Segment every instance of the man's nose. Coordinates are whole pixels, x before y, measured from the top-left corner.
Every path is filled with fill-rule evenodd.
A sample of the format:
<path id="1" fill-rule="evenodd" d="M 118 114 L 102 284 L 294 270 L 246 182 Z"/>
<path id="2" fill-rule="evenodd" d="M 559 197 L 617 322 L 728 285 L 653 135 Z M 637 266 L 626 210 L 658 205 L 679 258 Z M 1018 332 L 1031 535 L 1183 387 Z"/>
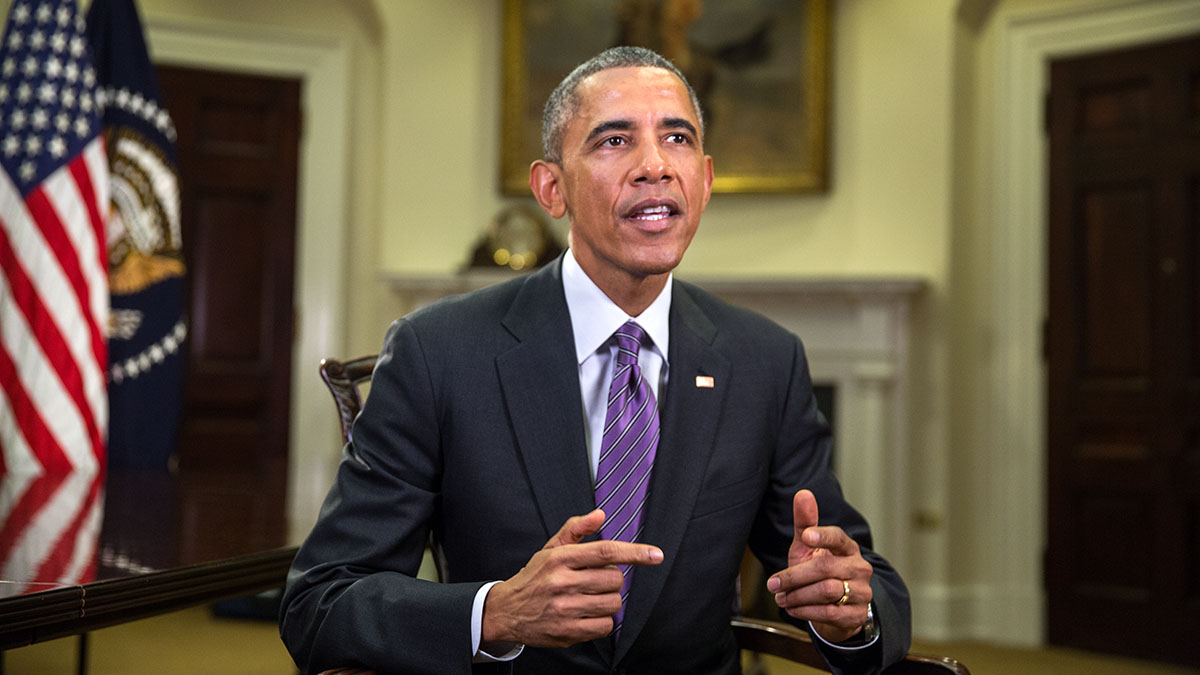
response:
<path id="1" fill-rule="evenodd" d="M 657 143 L 642 143 L 638 166 L 633 176 L 634 183 L 656 183 L 663 180 L 672 180 L 673 173 L 667 156 Z"/>

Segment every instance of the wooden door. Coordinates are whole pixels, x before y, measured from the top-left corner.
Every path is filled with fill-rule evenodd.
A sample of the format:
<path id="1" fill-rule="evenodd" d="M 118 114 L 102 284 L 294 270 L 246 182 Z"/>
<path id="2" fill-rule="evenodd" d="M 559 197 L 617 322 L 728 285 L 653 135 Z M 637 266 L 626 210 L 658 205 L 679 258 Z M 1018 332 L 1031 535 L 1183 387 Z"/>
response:
<path id="1" fill-rule="evenodd" d="M 1049 639 L 1053 643 L 1200 666 L 1195 634 L 1200 621 L 1200 248 L 1200 37 L 1123 51 L 1065 59 L 1051 64 L 1048 372 L 1049 542 L 1046 571 Z"/>
<path id="2" fill-rule="evenodd" d="M 293 332 L 293 292 L 300 81 L 163 66 L 158 71 L 165 101 L 176 123 L 182 192 L 182 233 L 188 273 L 187 309 L 190 322 L 184 384 L 184 407 L 176 456 L 180 481 L 182 541 L 213 550 L 184 552 L 185 559 L 283 544 L 288 447 L 290 379 Z"/>

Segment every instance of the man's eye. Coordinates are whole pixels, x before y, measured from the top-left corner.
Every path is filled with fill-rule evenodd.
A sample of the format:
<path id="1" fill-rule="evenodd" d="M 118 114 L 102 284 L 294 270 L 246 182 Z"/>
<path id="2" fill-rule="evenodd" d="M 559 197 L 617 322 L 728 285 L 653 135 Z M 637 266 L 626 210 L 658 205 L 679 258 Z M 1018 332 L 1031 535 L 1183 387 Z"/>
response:
<path id="1" fill-rule="evenodd" d="M 676 133 L 674 134 L 670 134 L 667 138 L 668 142 L 678 144 L 686 144 L 690 142 L 690 138 L 686 134 L 680 133 Z"/>
<path id="2" fill-rule="evenodd" d="M 611 137 L 604 139 L 601 143 L 601 145 L 612 147 L 619 146 L 625 144 L 625 139 L 621 137 Z"/>

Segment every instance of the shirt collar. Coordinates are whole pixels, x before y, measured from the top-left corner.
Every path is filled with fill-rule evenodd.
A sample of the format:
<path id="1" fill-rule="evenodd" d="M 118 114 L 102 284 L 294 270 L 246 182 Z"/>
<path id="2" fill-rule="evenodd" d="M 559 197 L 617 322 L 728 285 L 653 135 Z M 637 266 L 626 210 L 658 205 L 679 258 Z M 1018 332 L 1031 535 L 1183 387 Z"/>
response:
<path id="1" fill-rule="evenodd" d="M 577 362 L 581 364 L 607 342 L 614 332 L 627 321 L 634 318 L 654 343 L 653 347 L 666 363 L 669 346 L 669 319 L 673 275 L 669 275 L 666 284 L 655 300 L 637 317 L 630 317 L 598 288 L 574 258 L 572 250 L 567 249 L 562 264 L 562 277 L 565 296 L 571 320 L 577 356 Z"/>

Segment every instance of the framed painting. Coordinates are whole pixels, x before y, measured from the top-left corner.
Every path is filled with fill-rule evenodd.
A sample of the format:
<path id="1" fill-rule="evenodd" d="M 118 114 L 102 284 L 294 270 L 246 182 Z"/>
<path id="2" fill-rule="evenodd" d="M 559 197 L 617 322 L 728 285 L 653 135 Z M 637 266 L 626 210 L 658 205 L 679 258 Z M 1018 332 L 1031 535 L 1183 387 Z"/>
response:
<path id="1" fill-rule="evenodd" d="M 715 158 L 715 193 L 788 193 L 825 191 L 828 187 L 830 0 L 506 0 L 502 95 L 501 186 L 506 195 L 528 195 L 528 165 L 542 156 L 540 130 L 543 105 L 551 90 L 575 66 L 608 47 L 625 44 L 649 47 L 673 61 L 688 78 L 701 102 L 706 123 L 705 150 Z"/>

